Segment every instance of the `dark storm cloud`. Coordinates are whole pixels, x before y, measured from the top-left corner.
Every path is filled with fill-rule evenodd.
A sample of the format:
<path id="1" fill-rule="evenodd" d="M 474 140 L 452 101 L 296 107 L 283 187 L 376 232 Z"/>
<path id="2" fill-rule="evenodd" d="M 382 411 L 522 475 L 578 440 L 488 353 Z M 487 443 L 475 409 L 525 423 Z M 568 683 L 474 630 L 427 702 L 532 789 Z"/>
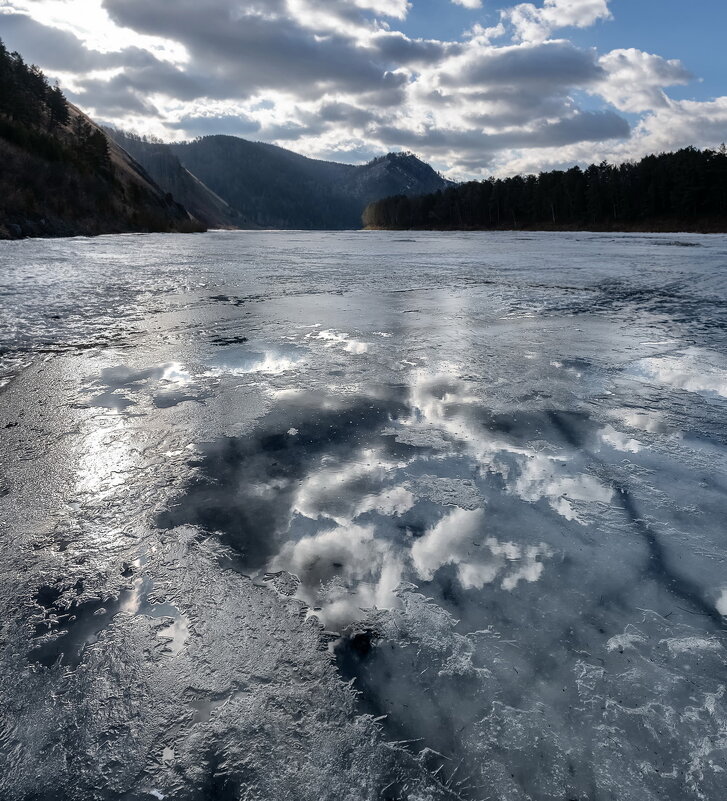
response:
<path id="1" fill-rule="evenodd" d="M 628 123 L 624 118 L 612 111 L 593 112 L 581 111 L 573 116 L 540 126 L 532 134 L 526 131 L 513 136 L 499 133 L 500 147 L 541 147 L 560 146 L 587 141 L 603 141 L 613 139 L 626 139 L 630 137 L 631 129 Z"/>
<path id="2" fill-rule="evenodd" d="M 128 68 L 121 74 L 111 79 L 108 85 L 118 90 L 125 88 L 131 91 L 143 94 L 148 94 L 160 92 L 181 100 L 192 100 L 206 94 L 207 88 L 206 82 L 201 78 L 181 71 L 169 63 L 156 60 L 152 63 L 140 68 Z"/>
<path id="3" fill-rule="evenodd" d="M 294 141 L 310 135 L 317 135 L 329 127 L 329 122 L 319 115 L 302 112 L 299 116 L 300 121 L 291 121 L 263 126 L 260 122 L 245 114 L 199 115 L 186 115 L 176 122 L 168 124 L 169 128 L 182 131 L 191 136 L 222 134 L 246 137 L 253 135 L 263 141 Z"/>
<path id="4" fill-rule="evenodd" d="M 376 119 L 376 114 L 368 109 L 363 109 L 346 103 L 336 102 L 332 102 L 321 105 L 317 117 L 323 121 L 335 123 L 340 122 L 344 122 L 353 127 L 359 128 L 363 127 Z"/>
<path id="5" fill-rule="evenodd" d="M 308 136 L 316 136 L 342 123 L 348 129 L 363 129 L 377 119 L 377 115 L 372 111 L 342 102 L 325 102 L 316 112 L 298 108 L 293 109 L 293 119 L 284 122 L 264 125 L 246 114 L 196 115 L 186 115 L 176 122 L 168 125 L 170 128 L 183 131 L 192 136 L 208 134 L 226 134 L 244 136 L 255 134 L 263 141 L 283 141 L 292 142 Z"/>
<path id="6" fill-rule="evenodd" d="M 108 79 L 82 78 L 77 81 L 82 93 L 69 93 L 85 106 L 93 108 L 95 112 L 105 114 L 134 112 L 144 115 L 157 115 L 158 111 L 147 97 L 152 94 L 160 93 L 182 100 L 190 101 L 200 97 L 208 97 L 210 88 L 205 76 L 197 76 L 180 70 L 173 65 L 159 60 L 147 52 L 148 60 L 146 64 L 135 66 L 128 66 L 120 73 Z M 224 90 L 224 85 L 218 84 L 211 88 L 218 91 Z"/>
<path id="7" fill-rule="evenodd" d="M 83 75 L 92 71 L 123 68 L 123 72 L 109 79 L 80 78 L 77 82 L 82 91 L 65 90 L 71 99 L 106 115 L 132 112 L 148 115 L 158 114 L 157 109 L 144 95 L 160 92 L 182 100 L 190 100 L 207 95 L 209 88 L 208 78 L 182 71 L 170 63 L 159 60 L 149 51 L 134 46 L 106 53 L 86 48 L 81 40 L 72 33 L 44 25 L 23 14 L 7 14 L 0 16 L 2 37 L 9 49 L 17 49 L 29 63 L 37 63 L 50 72 L 55 70 Z M 232 92 L 234 87 L 218 82 L 213 87 Z"/>
<path id="8" fill-rule="evenodd" d="M 423 97 L 427 104 L 436 108 L 460 108 L 463 99 L 476 108 L 483 103 L 487 105 L 488 111 L 468 112 L 466 105 L 462 117 L 468 127 L 479 127 L 500 128 L 526 125 L 540 119 L 557 119 L 573 113 L 576 109 L 573 101 L 568 94 L 567 88 L 561 87 L 547 93 L 541 88 L 521 86 L 517 87 L 499 86 L 492 89 L 471 91 L 464 89 L 453 91 L 434 90 Z"/>
<path id="9" fill-rule="evenodd" d="M 328 130 L 342 127 L 346 130 L 363 129 L 378 119 L 377 114 L 372 111 L 341 102 L 329 102 L 321 105 L 317 111 L 313 112 L 301 109 L 295 109 L 295 116 L 298 121 L 290 121 L 278 124 L 265 126 L 260 129 L 260 135 L 265 141 L 278 140 L 291 142 L 309 136 L 317 136 Z"/>
<path id="10" fill-rule="evenodd" d="M 409 80 L 407 74 L 396 72 L 389 72 L 384 74 L 381 87 L 375 90 L 362 93 L 356 100 L 362 104 L 370 108 L 383 109 L 392 108 L 401 104 L 405 99 L 405 89 Z"/>
<path id="11" fill-rule="evenodd" d="M 317 125 L 311 126 L 292 121 L 282 122 L 264 127 L 261 132 L 262 138 L 266 141 L 282 141 L 293 142 L 306 136 L 318 134 L 323 128 L 323 126 Z"/>

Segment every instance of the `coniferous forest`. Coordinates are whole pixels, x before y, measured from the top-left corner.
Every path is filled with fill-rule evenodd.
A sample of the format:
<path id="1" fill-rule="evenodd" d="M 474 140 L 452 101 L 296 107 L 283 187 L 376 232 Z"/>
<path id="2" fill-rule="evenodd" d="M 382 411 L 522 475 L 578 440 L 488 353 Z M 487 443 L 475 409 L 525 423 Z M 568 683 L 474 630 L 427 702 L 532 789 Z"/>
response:
<path id="1" fill-rule="evenodd" d="M 58 85 L 50 86 L 44 74 L 35 65 L 27 65 L 19 53 L 9 53 L 0 40 L 0 136 L 30 153 L 51 161 L 70 162 L 80 168 L 111 170 L 107 140 L 101 131 L 90 124 L 80 116 L 71 117 L 66 99 Z"/>
<path id="2" fill-rule="evenodd" d="M 605 163 L 582 169 L 577 167 L 531 175 L 464 183 L 441 191 L 417 197 L 393 196 L 370 204 L 363 214 L 364 227 L 387 229 L 495 230 L 499 229 L 665 231 L 727 232 L 727 148 L 723 145 L 717 150 L 686 148 L 675 152 L 647 156 L 637 163 L 628 162 L 617 166 Z"/>
<path id="3" fill-rule="evenodd" d="M 24 236 L 50 236 L 131 231 L 199 230 L 202 226 L 192 220 L 184 208 L 159 189 L 135 162 L 114 146 L 100 128 L 68 103 L 60 87 L 50 85 L 41 70 L 26 63 L 18 52 L 9 52 L 0 40 L 0 219 L 0 238 L 16 238 Z"/>

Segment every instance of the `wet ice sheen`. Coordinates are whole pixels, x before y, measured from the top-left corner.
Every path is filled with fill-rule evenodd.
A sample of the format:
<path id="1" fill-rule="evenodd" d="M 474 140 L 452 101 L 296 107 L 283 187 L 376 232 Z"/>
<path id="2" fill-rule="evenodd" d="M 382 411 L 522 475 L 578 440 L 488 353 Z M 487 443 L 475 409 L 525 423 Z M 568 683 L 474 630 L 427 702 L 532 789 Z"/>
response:
<path id="1" fill-rule="evenodd" d="M 2 477 L 0 796 L 8 801 L 86 799 L 451 799 L 521 801 L 722 800 L 727 766 L 725 678 L 727 450 L 727 237 L 570 234 L 432 234 L 239 232 L 2 243 L 1 385 Z"/>

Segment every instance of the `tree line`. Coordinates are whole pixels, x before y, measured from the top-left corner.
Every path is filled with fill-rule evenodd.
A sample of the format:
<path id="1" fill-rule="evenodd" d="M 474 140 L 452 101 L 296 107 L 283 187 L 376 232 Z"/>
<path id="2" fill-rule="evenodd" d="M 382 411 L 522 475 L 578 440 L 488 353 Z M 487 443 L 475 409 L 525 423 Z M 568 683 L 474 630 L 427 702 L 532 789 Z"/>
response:
<path id="1" fill-rule="evenodd" d="M 36 66 L 27 64 L 18 52 L 9 52 L 0 39 L 0 136 L 25 150 L 53 161 L 72 161 L 78 166 L 93 170 L 111 170 L 111 165 L 107 140 L 103 133 L 80 116 L 71 114 L 67 100 L 57 84 L 51 86 L 43 72 Z"/>
<path id="2" fill-rule="evenodd" d="M 723 145 L 716 150 L 688 147 L 675 152 L 648 156 L 639 161 L 613 165 L 606 162 L 583 169 L 575 167 L 532 175 L 469 182 L 430 194 L 417 197 L 393 196 L 370 204 L 363 214 L 364 227 L 391 229 L 520 229 L 537 228 L 554 230 L 587 227 L 610 230 L 672 230 L 676 227 L 695 230 L 727 230 L 727 148 Z"/>
<path id="3" fill-rule="evenodd" d="M 41 70 L 26 63 L 19 53 L 9 51 L 0 40 L 0 239 L 34 236 L 57 236 L 135 231 L 203 231 L 204 226 L 190 217 L 185 208 L 153 184 L 140 167 L 120 154 L 112 160 L 110 144 L 104 132 L 79 110 L 70 105 L 59 86 L 50 84 Z"/>

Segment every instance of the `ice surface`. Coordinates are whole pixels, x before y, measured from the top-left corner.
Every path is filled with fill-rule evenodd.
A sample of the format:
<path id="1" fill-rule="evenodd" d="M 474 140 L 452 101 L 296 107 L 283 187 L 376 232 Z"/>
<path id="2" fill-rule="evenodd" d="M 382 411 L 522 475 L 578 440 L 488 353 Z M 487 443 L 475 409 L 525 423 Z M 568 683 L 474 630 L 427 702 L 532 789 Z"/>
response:
<path id="1" fill-rule="evenodd" d="M 4 801 L 288 799 L 528 801 L 724 801 L 727 764 L 726 634 L 727 402 L 727 237 L 561 234 L 443 234 L 218 232 L 196 236 L 130 236 L 1 243 L 0 404 L 2 434 L 0 604 L 0 797 Z"/>

